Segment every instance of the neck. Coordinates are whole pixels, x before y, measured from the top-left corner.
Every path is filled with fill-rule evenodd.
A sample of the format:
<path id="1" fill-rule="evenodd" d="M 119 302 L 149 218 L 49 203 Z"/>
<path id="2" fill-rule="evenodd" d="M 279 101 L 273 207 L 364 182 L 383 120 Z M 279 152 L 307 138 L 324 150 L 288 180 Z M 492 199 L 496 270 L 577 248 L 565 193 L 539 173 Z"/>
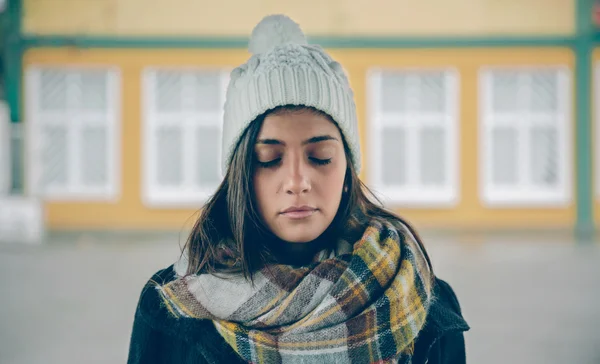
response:
<path id="1" fill-rule="evenodd" d="M 289 242 L 279 239 L 274 239 L 271 249 L 278 263 L 297 266 L 309 264 L 316 253 L 320 250 L 326 247 L 326 239 L 322 236 L 312 241 L 303 243 L 295 243 Z"/>

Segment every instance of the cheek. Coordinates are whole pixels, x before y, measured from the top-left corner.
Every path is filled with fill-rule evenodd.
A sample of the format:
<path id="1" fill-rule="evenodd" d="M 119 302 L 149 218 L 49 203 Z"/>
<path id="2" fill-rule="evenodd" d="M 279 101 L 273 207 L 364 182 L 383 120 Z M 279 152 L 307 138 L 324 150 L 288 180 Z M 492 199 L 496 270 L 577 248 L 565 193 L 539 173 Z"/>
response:
<path id="1" fill-rule="evenodd" d="M 253 180 L 255 199 L 261 212 L 265 212 L 269 211 L 269 205 L 272 205 L 275 200 L 273 197 L 273 188 L 274 190 L 273 181 L 273 177 L 268 175 L 267 173 L 262 173 L 259 171 L 255 172 Z"/>
<path id="2" fill-rule="evenodd" d="M 343 188 L 344 179 L 345 177 L 346 167 L 342 165 L 334 167 L 330 172 L 323 175 L 321 181 L 322 190 L 325 195 L 324 197 L 331 201 L 335 201 L 341 195 Z"/>

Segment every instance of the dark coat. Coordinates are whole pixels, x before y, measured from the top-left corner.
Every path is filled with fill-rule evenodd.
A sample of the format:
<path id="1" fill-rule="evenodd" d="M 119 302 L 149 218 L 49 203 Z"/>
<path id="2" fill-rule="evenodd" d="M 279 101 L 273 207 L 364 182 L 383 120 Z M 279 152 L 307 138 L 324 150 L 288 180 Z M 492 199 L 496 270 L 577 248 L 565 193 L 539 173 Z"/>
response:
<path id="1" fill-rule="evenodd" d="M 220 336 L 210 320 L 180 319 L 173 317 L 161 303 L 161 299 L 158 292 L 150 282 L 163 284 L 174 279 L 175 275 L 172 266 L 156 273 L 142 291 L 135 315 L 129 351 L 128 364 L 162 364 L 245 363 L 236 353 Z M 428 313 L 425 325 L 415 342 L 415 347 L 412 364 L 426 363 L 431 364 L 446 363 L 458 364 L 466 362 L 463 332 L 470 328 L 462 317 L 458 301 L 451 287 L 445 282 L 436 278 L 434 289 L 434 299 Z"/>

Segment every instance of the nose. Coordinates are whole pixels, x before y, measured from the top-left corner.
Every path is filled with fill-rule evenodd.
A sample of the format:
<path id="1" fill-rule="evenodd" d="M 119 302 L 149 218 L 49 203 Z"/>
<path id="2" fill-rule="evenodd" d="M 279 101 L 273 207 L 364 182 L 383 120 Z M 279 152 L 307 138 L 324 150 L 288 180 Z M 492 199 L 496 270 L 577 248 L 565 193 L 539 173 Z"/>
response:
<path id="1" fill-rule="evenodd" d="M 286 179 L 284 185 L 284 190 L 286 194 L 294 195 L 298 195 L 310 192 L 311 186 L 310 179 L 308 175 L 308 170 L 306 164 L 299 155 L 298 157 L 288 158 L 288 165 L 286 169 Z"/>

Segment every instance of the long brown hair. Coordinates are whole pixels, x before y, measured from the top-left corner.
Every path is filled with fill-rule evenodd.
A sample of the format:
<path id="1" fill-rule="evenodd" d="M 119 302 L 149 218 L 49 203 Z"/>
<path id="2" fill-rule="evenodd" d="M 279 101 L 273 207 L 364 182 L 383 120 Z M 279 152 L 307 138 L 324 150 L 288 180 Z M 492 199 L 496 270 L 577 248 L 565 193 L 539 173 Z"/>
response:
<path id="1" fill-rule="evenodd" d="M 187 252 L 188 265 L 187 274 L 207 273 L 211 274 L 226 273 L 242 273 L 247 279 L 252 280 L 254 274 L 274 258 L 265 242 L 271 233 L 263 223 L 258 212 L 254 194 L 253 178 L 255 166 L 254 145 L 266 115 L 273 114 L 306 111 L 323 116 L 337 125 L 329 115 L 311 107 L 286 105 L 270 110 L 261 115 L 251 122 L 241 137 L 233 153 L 230 165 L 222 182 L 215 193 L 206 203 L 188 238 L 184 248 Z M 368 187 L 360 180 L 351 162 L 351 153 L 344 139 L 343 141 L 347 164 L 345 183 L 346 192 L 342 196 L 338 211 L 327 232 L 350 240 L 356 236 L 356 232 L 361 233 L 366 220 L 375 219 L 382 221 L 395 220 L 405 225 L 415 238 L 425 256 L 430 270 L 432 269 L 430 260 L 419 236 L 407 221 L 395 214 L 383 208 L 381 203 Z"/>

